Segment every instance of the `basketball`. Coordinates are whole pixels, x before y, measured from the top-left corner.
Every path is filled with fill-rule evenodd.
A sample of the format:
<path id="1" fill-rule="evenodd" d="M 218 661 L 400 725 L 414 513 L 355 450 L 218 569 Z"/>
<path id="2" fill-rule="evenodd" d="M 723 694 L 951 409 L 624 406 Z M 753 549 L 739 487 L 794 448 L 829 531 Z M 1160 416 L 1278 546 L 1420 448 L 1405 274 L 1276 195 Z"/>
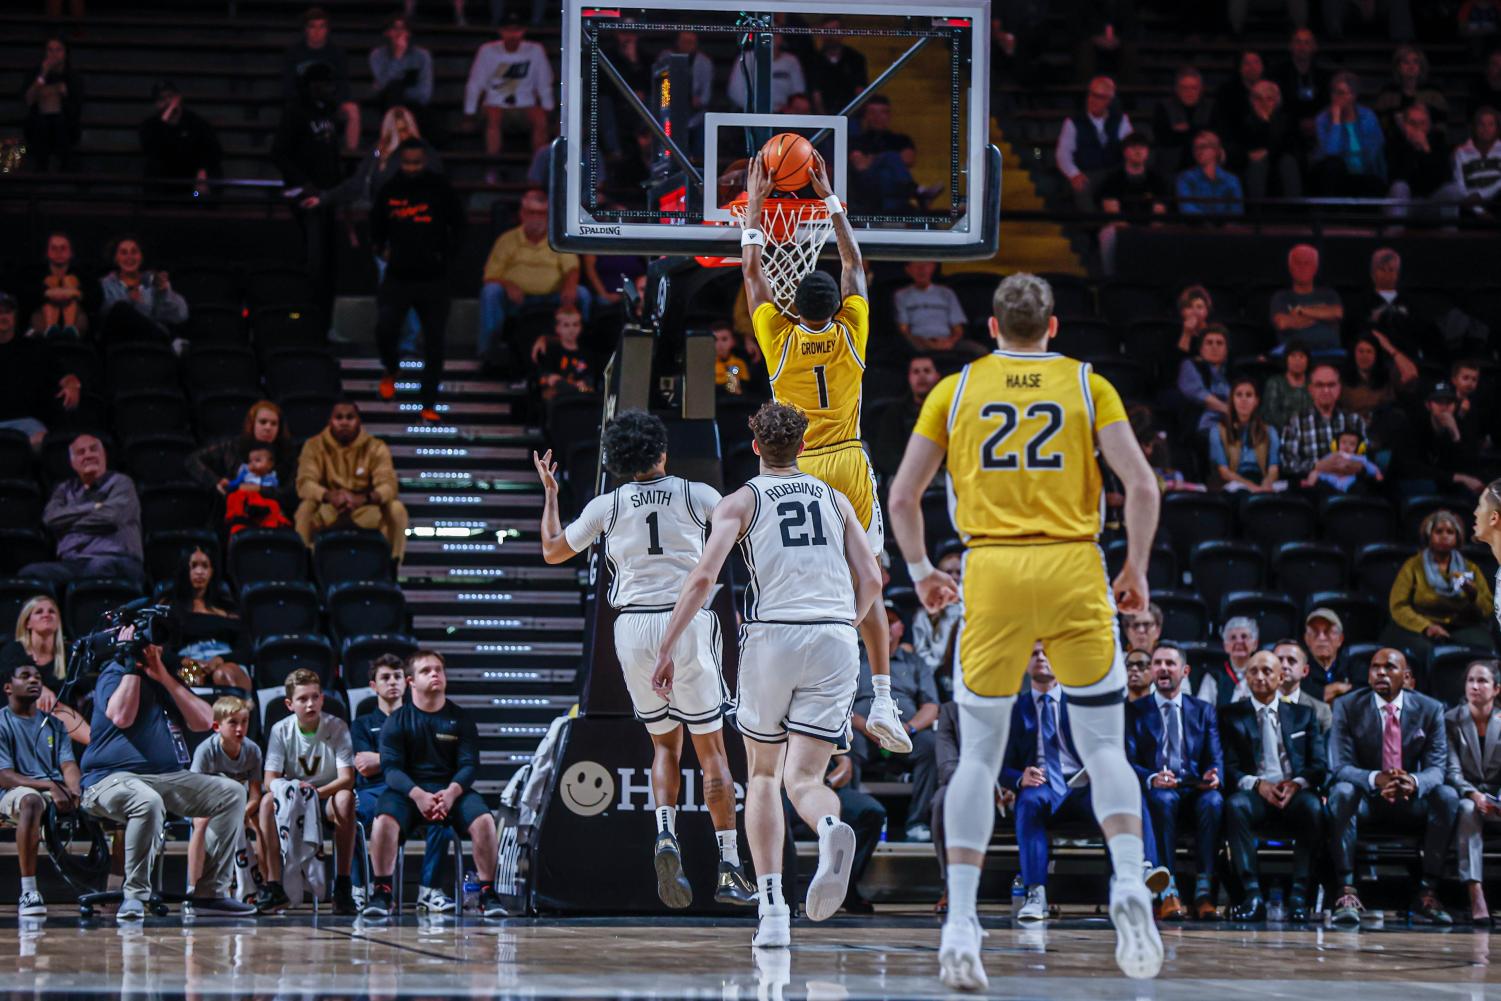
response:
<path id="1" fill-rule="evenodd" d="M 774 189 L 780 191 L 796 191 L 806 186 L 810 181 L 814 152 L 811 143 L 805 138 L 794 133 L 778 133 L 763 146 L 761 151 Z"/>

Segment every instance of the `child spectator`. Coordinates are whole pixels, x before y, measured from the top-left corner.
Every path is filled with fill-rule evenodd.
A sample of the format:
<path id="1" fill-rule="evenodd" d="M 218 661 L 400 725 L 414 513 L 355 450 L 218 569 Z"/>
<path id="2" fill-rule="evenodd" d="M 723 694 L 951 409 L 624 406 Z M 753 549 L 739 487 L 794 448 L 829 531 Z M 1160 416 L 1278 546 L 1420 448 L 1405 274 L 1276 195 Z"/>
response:
<path id="1" fill-rule="evenodd" d="M 282 910 L 292 902 L 282 884 L 283 869 L 291 865 L 293 874 L 309 861 L 315 893 L 321 883 L 321 819 L 328 819 L 335 827 L 335 870 L 334 913 L 348 916 L 356 913 L 350 872 L 355 836 L 354 752 L 348 724 L 323 710 L 324 697 L 319 676 L 308 669 L 298 669 L 286 676 L 286 706 L 293 714 L 277 723 L 268 735 L 264 778 L 271 795 L 262 798 L 261 830 L 280 832 L 282 845 L 266 850 L 267 887 L 257 912 L 264 914 Z M 316 802 L 323 805 L 316 813 L 307 809 Z"/>
<path id="2" fill-rule="evenodd" d="M 236 475 L 228 484 L 226 499 L 226 524 L 231 535 L 247 527 L 266 528 L 289 528 L 293 525 L 286 517 L 279 503 L 272 495 L 278 490 L 280 483 L 275 468 L 275 452 L 270 445 L 258 445 L 247 450 L 247 462 L 241 464 Z"/>
<path id="3" fill-rule="evenodd" d="M 237 892 L 240 899 L 250 903 L 256 887 L 256 878 L 265 871 L 266 838 L 259 822 L 262 796 L 263 759 L 261 749 L 247 737 L 252 706 L 247 700 L 234 696 L 224 696 L 213 703 L 213 732 L 194 752 L 191 771 L 201 774 L 226 776 L 244 785 L 247 791 L 247 801 L 240 841 L 236 847 L 235 860 Z M 209 818 L 194 817 L 188 855 L 188 893 L 190 897 L 203 872 L 206 855 L 205 834 Z M 251 868 L 249 850 L 253 846 L 256 869 Z"/>
<path id="4" fill-rule="evenodd" d="M 711 325 L 715 346 L 715 384 L 731 395 L 738 395 L 745 392 L 747 380 L 751 377 L 751 370 L 747 361 L 737 353 L 737 340 L 732 326 L 726 322 L 720 321 Z"/>
<path id="5" fill-rule="evenodd" d="M 533 346 L 534 374 L 542 399 L 549 400 L 561 395 L 576 394 L 592 394 L 596 391 L 599 374 L 599 363 L 594 353 L 581 345 L 582 317 L 578 308 L 565 306 L 556 310 L 553 338 L 539 337 Z"/>
<path id="6" fill-rule="evenodd" d="M 1379 483 L 1384 479 L 1381 470 L 1368 458 L 1360 453 L 1363 443 L 1361 435 L 1354 431 L 1345 431 L 1338 434 L 1336 441 L 1337 451 L 1348 459 L 1361 464 L 1362 469 L 1359 473 L 1344 475 L 1311 470 L 1302 482 L 1303 488 L 1320 488 L 1342 493 L 1350 493 L 1360 479 L 1368 479 Z"/>

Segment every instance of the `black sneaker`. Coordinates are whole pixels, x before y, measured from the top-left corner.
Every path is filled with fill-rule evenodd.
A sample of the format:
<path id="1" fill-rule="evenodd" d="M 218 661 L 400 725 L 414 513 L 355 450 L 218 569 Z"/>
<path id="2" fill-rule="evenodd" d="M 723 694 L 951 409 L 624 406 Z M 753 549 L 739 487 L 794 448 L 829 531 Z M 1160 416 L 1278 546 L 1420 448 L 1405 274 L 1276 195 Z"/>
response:
<path id="1" fill-rule="evenodd" d="M 481 891 L 478 898 L 478 908 L 483 917 L 490 918 L 499 918 L 506 917 L 508 913 L 500 897 L 492 887 L 484 887 Z"/>
<path id="2" fill-rule="evenodd" d="M 393 895 L 390 887 L 386 885 L 378 885 L 373 889 L 361 915 L 366 918 L 379 919 L 387 918 L 393 910 Z"/>
<path id="3" fill-rule="evenodd" d="M 659 897 L 666 906 L 676 909 L 688 908 L 692 901 L 692 887 L 683 872 L 680 851 L 677 840 L 671 832 L 662 831 L 656 837 L 654 862 L 657 879 Z"/>
<path id="4" fill-rule="evenodd" d="M 352 884 L 350 878 L 346 877 L 336 877 L 333 899 L 333 907 L 335 915 L 346 916 L 352 916 L 360 914 L 360 909 L 354 900 Z"/>
<path id="5" fill-rule="evenodd" d="M 257 896 L 256 913 L 262 915 L 270 915 L 281 911 L 289 907 L 291 903 L 281 883 L 272 881 L 267 883 L 262 893 Z"/>
<path id="6" fill-rule="evenodd" d="M 715 900 L 720 903 L 742 906 L 754 906 L 758 904 L 758 895 L 756 889 L 744 874 L 742 868 L 721 859 L 718 866 L 718 876 L 715 895 Z"/>

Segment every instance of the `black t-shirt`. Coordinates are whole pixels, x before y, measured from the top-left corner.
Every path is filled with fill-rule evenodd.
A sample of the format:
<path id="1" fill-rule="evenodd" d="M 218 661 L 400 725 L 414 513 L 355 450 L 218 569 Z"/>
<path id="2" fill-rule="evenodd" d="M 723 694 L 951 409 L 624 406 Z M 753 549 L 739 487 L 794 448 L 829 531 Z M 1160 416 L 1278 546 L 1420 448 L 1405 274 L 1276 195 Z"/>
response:
<path id="1" fill-rule="evenodd" d="M 582 392 L 592 392 L 597 386 L 600 366 L 595 354 L 582 346 L 576 349 L 568 349 L 556 340 L 551 340 L 537 365 L 536 374 L 539 380 L 550 375 L 560 375 L 567 386 Z"/>
<path id="2" fill-rule="evenodd" d="M 366 752 L 379 754 L 382 729 L 388 717 L 377 704 L 376 708 L 356 718 L 350 728 L 353 749 L 356 754 Z M 356 770 L 356 789 L 368 788 L 384 784 L 384 777 L 367 778 Z"/>
<path id="3" fill-rule="evenodd" d="M 404 795 L 419 785 L 431 791 L 456 783 L 468 792 L 475 781 L 479 759 L 477 727 L 468 713 L 451 701 L 446 701 L 441 709 L 430 714 L 411 704 L 404 705 L 388 717 L 381 730 L 380 749 L 387 788 Z"/>
<path id="4" fill-rule="evenodd" d="M 1109 174 L 1102 183 L 1099 192 L 1100 201 L 1115 200 L 1120 202 L 1122 216 L 1130 223 L 1143 223 L 1151 220 L 1154 203 L 1168 204 L 1171 195 L 1166 181 L 1159 175 L 1149 170 L 1137 175 L 1130 174 L 1123 169 L 1117 169 Z"/>

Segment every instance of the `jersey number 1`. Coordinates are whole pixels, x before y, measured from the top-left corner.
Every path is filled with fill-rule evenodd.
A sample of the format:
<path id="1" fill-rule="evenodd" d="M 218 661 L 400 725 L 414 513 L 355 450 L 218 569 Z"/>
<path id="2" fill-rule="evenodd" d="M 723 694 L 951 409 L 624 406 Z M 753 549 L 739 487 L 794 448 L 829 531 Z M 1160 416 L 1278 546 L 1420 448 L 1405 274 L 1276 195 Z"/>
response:
<path id="1" fill-rule="evenodd" d="M 788 501 L 779 505 L 776 510 L 781 519 L 780 526 L 781 536 L 784 547 L 822 546 L 828 544 L 823 530 L 820 507 L 817 503 L 804 504 L 794 501 Z M 794 534 L 794 529 L 801 529 L 811 518 L 811 533 L 803 529 Z"/>
<path id="2" fill-rule="evenodd" d="M 662 555 L 664 551 L 660 543 L 659 512 L 654 511 L 645 518 L 649 532 L 649 546 L 647 551 L 648 555 Z"/>
<path id="3" fill-rule="evenodd" d="M 816 365 L 812 370 L 815 376 L 819 401 L 819 409 L 828 409 L 830 405 L 825 365 Z"/>

